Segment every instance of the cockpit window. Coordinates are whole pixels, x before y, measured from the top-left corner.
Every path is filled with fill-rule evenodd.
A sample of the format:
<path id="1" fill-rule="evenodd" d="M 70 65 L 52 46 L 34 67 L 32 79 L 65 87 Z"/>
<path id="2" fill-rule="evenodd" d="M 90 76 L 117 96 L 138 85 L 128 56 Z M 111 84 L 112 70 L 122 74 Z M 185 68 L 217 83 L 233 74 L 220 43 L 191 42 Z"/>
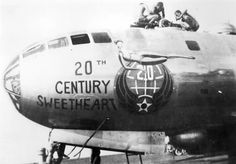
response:
<path id="1" fill-rule="evenodd" d="M 196 51 L 200 51 L 200 48 L 197 42 L 195 41 L 189 40 L 184 41 L 186 42 L 187 46 L 189 49 L 189 50 Z"/>
<path id="2" fill-rule="evenodd" d="M 109 35 L 107 34 L 109 33 L 103 32 L 99 32 L 97 33 L 92 33 L 92 37 L 93 37 L 95 43 L 111 43 L 112 41 Z"/>
<path id="3" fill-rule="evenodd" d="M 68 46 L 68 41 L 66 37 L 62 37 L 62 38 L 55 39 L 48 42 L 48 47 L 49 49 L 53 49 L 57 48 L 64 47 Z"/>
<path id="4" fill-rule="evenodd" d="M 35 53 L 41 52 L 45 50 L 45 46 L 42 44 L 38 44 L 30 48 L 25 52 L 23 53 L 23 57 L 26 57 Z"/>
<path id="5" fill-rule="evenodd" d="M 74 45 L 81 44 L 85 44 L 90 43 L 90 42 L 89 38 L 87 34 L 78 34 L 80 35 L 75 35 L 71 36 L 72 44 Z"/>

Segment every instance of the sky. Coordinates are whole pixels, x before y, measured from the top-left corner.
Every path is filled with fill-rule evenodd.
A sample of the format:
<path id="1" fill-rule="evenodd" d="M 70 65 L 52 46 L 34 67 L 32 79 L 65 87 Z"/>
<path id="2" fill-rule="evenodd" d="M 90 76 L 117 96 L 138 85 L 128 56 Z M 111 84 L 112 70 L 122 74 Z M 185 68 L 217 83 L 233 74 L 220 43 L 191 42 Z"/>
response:
<path id="1" fill-rule="evenodd" d="M 4 70 L 13 58 L 21 52 L 27 46 L 39 40 L 52 36 L 72 31 L 77 31 L 89 28 L 97 28 L 115 30 L 122 30 L 128 28 L 131 23 L 135 21 L 138 5 L 141 1 L 151 5 L 157 1 L 139 0 L 63 0 L 0 0 L 0 78 L 2 78 Z M 27 163 L 37 161 L 40 148 L 45 147 L 47 143 L 49 129 L 33 122 L 24 117 L 16 111 L 13 104 L 5 91 L 1 79 L 0 88 L 1 113 L 0 117 L 0 163 Z M 199 31 L 208 31 L 214 26 L 221 23 L 228 22 L 236 25 L 236 0 L 163 0 L 166 13 L 166 18 L 170 20 L 174 20 L 174 11 L 178 9 L 182 10 L 188 9 L 189 13 L 197 19 L 200 25 Z"/>

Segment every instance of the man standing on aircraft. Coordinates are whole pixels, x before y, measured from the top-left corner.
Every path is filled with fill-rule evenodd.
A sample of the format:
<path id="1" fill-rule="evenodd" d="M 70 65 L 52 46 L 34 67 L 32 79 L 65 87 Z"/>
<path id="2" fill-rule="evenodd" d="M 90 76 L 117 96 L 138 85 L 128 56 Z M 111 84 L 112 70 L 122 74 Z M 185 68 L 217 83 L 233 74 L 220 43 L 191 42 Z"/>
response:
<path id="1" fill-rule="evenodd" d="M 148 25 L 144 28 L 148 28 L 153 25 L 154 22 L 158 22 L 163 18 L 165 17 L 165 14 L 163 2 L 159 2 L 150 10 L 146 4 L 142 3 L 140 3 L 141 9 L 140 11 L 139 22 L 148 22 Z"/>
<path id="2" fill-rule="evenodd" d="M 196 19 L 191 16 L 191 15 L 187 13 L 187 11 L 186 9 L 183 13 L 179 10 L 177 10 L 176 9 L 175 14 L 176 21 L 180 21 L 184 23 L 186 23 L 182 26 L 185 30 L 190 31 L 197 31 L 199 28 L 199 24 L 196 20 Z"/>

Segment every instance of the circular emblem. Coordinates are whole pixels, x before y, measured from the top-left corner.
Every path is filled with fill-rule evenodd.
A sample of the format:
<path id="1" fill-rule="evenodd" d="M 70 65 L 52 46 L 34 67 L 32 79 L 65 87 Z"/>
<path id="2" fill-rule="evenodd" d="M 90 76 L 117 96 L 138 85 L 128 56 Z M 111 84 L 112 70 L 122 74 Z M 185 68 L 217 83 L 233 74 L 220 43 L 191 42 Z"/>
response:
<path id="1" fill-rule="evenodd" d="M 167 102 L 170 95 L 171 95 L 173 87 L 173 82 L 168 70 L 163 64 L 153 65 L 141 65 L 137 63 L 131 63 L 130 66 L 135 70 L 127 70 L 123 68 L 119 70 L 116 82 L 116 91 L 119 102 L 121 106 L 133 112 L 142 113 L 149 113 L 155 111 Z"/>

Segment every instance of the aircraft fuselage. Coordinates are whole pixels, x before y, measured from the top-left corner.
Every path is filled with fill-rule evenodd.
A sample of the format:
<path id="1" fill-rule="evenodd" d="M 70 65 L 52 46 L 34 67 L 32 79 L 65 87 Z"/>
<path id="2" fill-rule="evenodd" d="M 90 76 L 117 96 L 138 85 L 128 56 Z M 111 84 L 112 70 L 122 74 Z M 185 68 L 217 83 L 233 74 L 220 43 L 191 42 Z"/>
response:
<path id="1" fill-rule="evenodd" d="M 195 129 L 224 126 L 230 121 L 236 122 L 236 81 L 235 77 L 236 65 L 236 37 L 231 35 L 224 35 L 204 33 L 189 32 L 167 29 L 150 30 L 140 29 L 131 29 L 123 35 L 118 36 L 123 42 L 124 55 L 150 52 L 166 56 L 184 56 L 190 58 L 169 58 L 162 63 L 144 65 L 130 61 L 125 61 L 126 66 L 134 69 L 127 69 L 123 67 L 118 57 L 119 49 L 114 42 L 114 38 L 110 33 L 100 36 L 99 32 L 82 32 L 60 37 L 60 45 L 64 45 L 59 48 L 53 45 L 50 40 L 45 42 L 39 43 L 37 51 L 29 50 L 20 55 L 18 60 L 8 69 L 16 65 L 18 71 L 9 71 L 5 76 L 5 87 L 15 96 L 11 96 L 19 112 L 31 120 L 48 127 L 67 129 L 84 129 L 91 130 L 96 129 L 104 119 L 109 118 L 108 122 L 102 126 L 101 130 L 138 131 L 163 131 Z M 19 81 L 18 88 L 13 85 L 15 81 Z M 8 78 L 12 73 L 15 78 Z"/>

